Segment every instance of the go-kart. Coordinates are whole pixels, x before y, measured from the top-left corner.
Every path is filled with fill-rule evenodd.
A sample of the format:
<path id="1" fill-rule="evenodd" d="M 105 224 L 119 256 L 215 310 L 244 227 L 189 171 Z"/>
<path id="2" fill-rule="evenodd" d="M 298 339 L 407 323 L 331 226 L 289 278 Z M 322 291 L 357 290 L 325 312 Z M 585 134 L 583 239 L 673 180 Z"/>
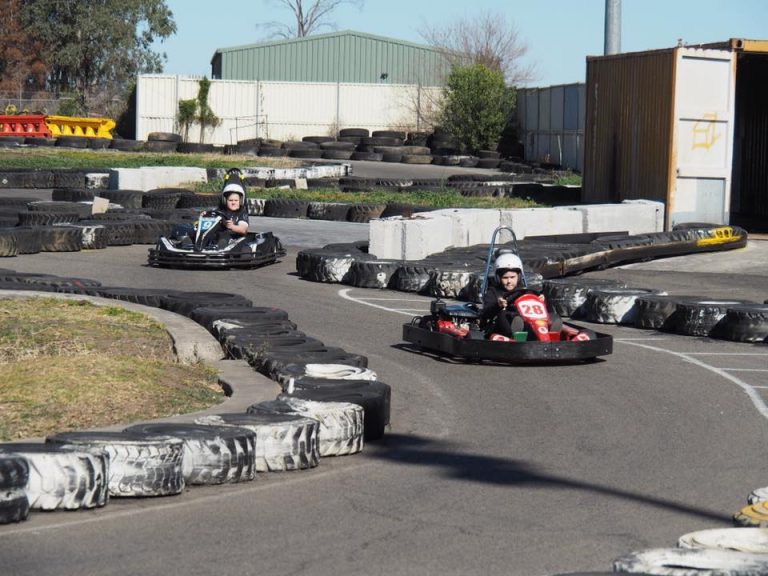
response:
<path id="1" fill-rule="evenodd" d="M 490 332 L 483 325 L 480 306 L 476 303 L 449 304 L 439 299 L 432 302 L 429 316 L 415 316 L 412 321 L 403 325 L 403 339 L 423 349 L 450 356 L 471 360 L 485 360 L 507 363 L 534 363 L 558 361 L 584 361 L 611 354 L 613 341 L 611 336 L 550 317 L 544 297 L 523 289 L 508 305 L 513 306 L 522 320 L 523 328 L 510 337 Z M 502 230 L 507 230 L 512 234 L 514 250 L 517 254 L 517 241 L 514 233 L 509 227 L 500 227 L 494 231 L 486 260 L 485 273 L 481 284 L 480 302 L 487 289 L 491 263 L 495 253 L 496 236 Z M 521 275 L 522 288 L 528 289 L 524 271 Z"/>
<path id="2" fill-rule="evenodd" d="M 219 210 L 206 210 L 201 215 L 194 230 L 191 225 L 177 226 L 169 237 L 161 236 L 154 247 L 149 250 L 148 262 L 151 266 L 172 268 L 193 269 L 252 268 L 272 263 L 286 254 L 279 239 L 270 232 L 249 232 L 243 236 L 230 238 L 224 226 L 227 216 Z"/>

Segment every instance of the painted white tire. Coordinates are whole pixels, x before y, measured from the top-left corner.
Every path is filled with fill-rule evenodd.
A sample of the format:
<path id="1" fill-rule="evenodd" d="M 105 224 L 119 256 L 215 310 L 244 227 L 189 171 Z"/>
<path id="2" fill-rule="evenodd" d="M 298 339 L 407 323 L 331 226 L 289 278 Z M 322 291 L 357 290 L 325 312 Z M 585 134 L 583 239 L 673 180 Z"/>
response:
<path id="1" fill-rule="evenodd" d="M 759 502 L 768 501 L 768 487 L 762 487 L 764 488 L 759 488 L 750 493 L 748 497 L 748 504 L 756 504 Z"/>
<path id="2" fill-rule="evenodd" d="M 127 428 L 123 431 L 149 436 L 169 436 L 181 439 L 184 443 L 184 453 L 181 465 L 186 484 L 199 485 L 218 484 L 253 480 L 255 476 L 255 451 L 256 433 L 248 429 L 232 427 L 169 423 L 152 423 L 135 425 Z"/>
<path id="3" fill-rule="evenodd" d="M 24 444 L 3 444 L 0 448 L 0 452 L 5 453 L 12 452 L 25 458 L 30 468 L 25 490 L 31 509 L 48 510 L 74 510 L 101 507 L 107 504 L 109 498 L 108 487 L 109 457 L 104 451 L 92 452 L 80 449 L 70 449 L 55 445 L 23 443 Z"/>
<path id="4" fill-rule="evenodd" d="M 23 521 L 28 517 L 30 506 L 25 490 L 29 477 L 29 464 L 24 457 L 14 454 L 0 454 L 0 524 Z"/>
<path id="5" fill-rule="evenodd" d="M 255 467 L 257 472 L 273 472 L 306 469 L 316 467 L 319 462 L 318 436 L 319 424 L 316 420 L 293 414 L 276 414 L 224 414 L 204 416 L 195 420 L 196 424 L 224 426 L 234 426 L 246 428 L 256 433 L 255 456 Z"/>
<path id="6" fill-rule="evenodd" d="M 639 288 L 602 288 L 598 289 L 591 289 L 587 292 L 584 304 L 582 318 L 587 321 L 608 324 L 634 324 L 637 317 L 637 310 L 634 304 L 638 296 L 653 294 L 666 294 L 661 291 Z"/>
<path id="7" fill-rule="evenodd" d="M 355 380 L 366 380 L 373 381 L 377 380 L 377 374 L 370 369 L 341 364 L 315 364 L 306 364 L 304 374 L 309 377 L 328 379 Z"/>
<path id="8" fill-rule="evenodd" d="M 122 432 L 67 432 L 48 437 L 45 442 L 96 452 L 106 452 L 109 456 L 109 494 L 115 497 L 145 497 L 181 494 L 185 486 L 182 465 L 184 445 L 182 440 L 168 436 L 143 437 L 137 434 L 130 434 Z"/>
<path id="9" fill-rule="evenodd" d="M 280 395 L 276 401 L 263 402 L 253 405 L 247 409 L 249 413 L 267 412 L 296 414 L 316 420 L 319 424 L 318 439 L 318 447 L 320 457 L 349 455 L 360 452 L 363 448 L 364 422 L 364 412 L 362 406 L 345 402 L 319 402 L 297 398 L 286 395 Z"/>
<path id="10" fill-rule="evenodd" d="M 765 576 L 768 572 L 768 556 L 764 555 L 722 550 L 669 548 L 670 549 L 650 549 L 629 554 L 616 560 L 613 567 L 615 572 L 643 573 L 664 576 Z"/>
<path id="11" fill-rule="evenodd" d="M 768 554 L 768 530 L 760 528 L 725 528 L 696 531 L 683 535 L 678 541 L 678 546 L 682 548 L 695 549 L 701 548 L 727 550 L 757 554 Z"/>

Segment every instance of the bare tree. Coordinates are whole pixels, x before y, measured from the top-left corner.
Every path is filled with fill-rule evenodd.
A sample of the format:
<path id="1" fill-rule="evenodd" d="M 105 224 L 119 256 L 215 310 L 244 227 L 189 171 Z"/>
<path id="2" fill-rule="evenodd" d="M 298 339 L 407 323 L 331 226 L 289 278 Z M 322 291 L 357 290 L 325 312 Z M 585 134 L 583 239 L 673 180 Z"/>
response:
<path id="1" fill-rule="evenodd" d="M 514 24 L 501 14 L 495 13 L 485 13 L 470 19 L 461 19 L 441 28 L 425 25 L 419 32 L 426 42 L 444 54 L 451 65 L 481 64 L 492 70 L 501 72 L 508 84 L 515 85 L 535 80 L 533 65 L 526 65 L 522 61 L 528 50 L 527 44 L 522 41 Z"/>
<path id="2" fill-rule="evenodd" d="M 334 29 L 334 25 L 328 21 L 329 16 L 342 4 L 349 4 L 361 7 L 365 0 L 270 0 L 273 5 L 290 10 L 294 20 L 293 24 L 286 24 L 275 21 L 264 24 L 266 28 L 274 30 L 272 35 L 285 38 L 305 37 L 323 28 Z"/>

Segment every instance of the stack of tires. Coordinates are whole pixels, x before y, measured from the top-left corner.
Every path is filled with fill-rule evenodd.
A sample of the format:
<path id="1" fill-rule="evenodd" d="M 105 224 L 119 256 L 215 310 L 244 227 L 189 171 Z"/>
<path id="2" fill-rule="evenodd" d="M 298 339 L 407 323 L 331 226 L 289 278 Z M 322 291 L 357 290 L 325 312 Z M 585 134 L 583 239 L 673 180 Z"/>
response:
<path id="1" fill-rule="evenodd" d="M 213 208 L 218 202 L 218 195 L 197 194 L 188 189 L 170 188 L 157 189 L 146 192 L 130 190 L 99 190 L 71 187 L 53 187 L 51 202 L 31 201 L 25 197 L 0 197 L 0 255 L 5 257 L 42 252 L 66 252 L 138 244 L 155 244 L 160 236 L 168 236 L 176 225 L 197 218 L 202 208 Z M 105 213 L 92 213 L 92 204 L 96 196 L 110 200 L 110 207 Z"/>
<path id="2" fill-rule="evenodd" d="M 118 288 L 104 288 L 94 281 L 18 274 L 16 286 L 40 281 L 34 288 L 50 285 L 67 286 L 72 291 L 159 307 L 194 319 L 218 339 L 229 359 L 246 359 L 255 369 L 275 380 L 283 388 L 274 400 L 255 404 L 242 413 L 221 413 L 200 417 L 193 423 L 159 422 L 130 426 L 121 431 L 92 431 L 59 433 L 48 436 L 44 443 L 0 443 L 0 524 L 25 520 L 30 510 L 71 510 L 90 509 L 107 505 L 111 498 L 174 496 L 182 493 L 185 487 L 252 481 L 260 473 L 309 469 L 318 466 L 323 458 L 358 454 L 367 442 L 381 440 L 390 421 L 391 389 L 367 368 L 367 358 L 326 344 L 299 331 L 283 309 L 253 307 L 251 301 L 237 294 Z"/>

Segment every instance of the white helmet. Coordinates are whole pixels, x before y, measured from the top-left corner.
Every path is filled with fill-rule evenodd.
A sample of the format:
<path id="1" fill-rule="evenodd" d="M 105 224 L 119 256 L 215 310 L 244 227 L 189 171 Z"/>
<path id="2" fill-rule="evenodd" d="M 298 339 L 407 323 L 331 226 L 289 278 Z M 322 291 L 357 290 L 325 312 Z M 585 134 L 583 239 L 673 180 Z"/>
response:
<path id="1" fill-rule="evenodd" d="M 494 271 L 496 275 L 500 275 L 505 270 L 514 270 L 520 273 L 523 271 L 523 265 L 521 259 L 516 254 L 508 253 L 501 253 L 496 259 L 494 263 Z"/>

